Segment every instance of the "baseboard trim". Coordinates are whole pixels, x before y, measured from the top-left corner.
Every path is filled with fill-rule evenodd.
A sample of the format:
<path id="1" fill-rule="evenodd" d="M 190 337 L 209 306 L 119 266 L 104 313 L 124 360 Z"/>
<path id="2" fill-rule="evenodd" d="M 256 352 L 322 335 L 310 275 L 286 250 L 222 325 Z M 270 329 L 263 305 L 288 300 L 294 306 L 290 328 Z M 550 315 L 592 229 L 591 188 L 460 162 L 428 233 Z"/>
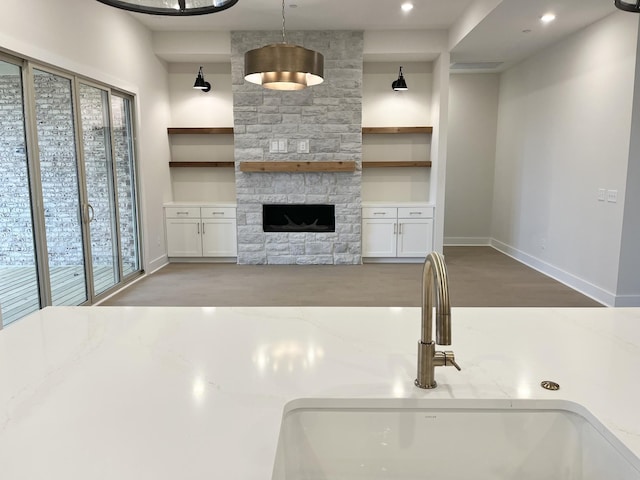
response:
<path id="1" fill-rule="evenodd" d="M 148 274 L 154 273 L 168 264 L 169 260 L 166 254 L 164 254 L 149 262 L 145 271 Z"/>
<path id="2" fill-rule="evenodd" d="M 604 305 L 609 307 L 616 306 L 616 296 L 608 291 L 594 285 L 589 282 L 539 259 L 493 238 L 492 237 L 490 245 L 497 250 L 546 275 L 558 281 Z"/>
<path id="3" fill-rule="evenodd" d="M 491 239 L 488 237 L 444 237 L 444 246 L 491 246 Z"/>
<path id="4" fill-rule="evenodd" d="M 617 295 L 615 302 L 615 307 L 640 307 L 640 295 Z"/>

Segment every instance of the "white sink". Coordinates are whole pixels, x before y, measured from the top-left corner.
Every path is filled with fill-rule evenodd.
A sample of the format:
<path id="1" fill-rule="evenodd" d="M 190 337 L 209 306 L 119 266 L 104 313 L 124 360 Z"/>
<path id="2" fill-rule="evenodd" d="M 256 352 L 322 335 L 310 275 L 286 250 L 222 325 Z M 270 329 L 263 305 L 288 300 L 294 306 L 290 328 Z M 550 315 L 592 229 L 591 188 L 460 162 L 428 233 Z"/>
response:
<path id="1" fill-rule="evenodd" d="M 277 480 L 429 479 L 438 480 L 468 479 L 479 480 L 551 480 L 640 479 L 639 459 L 603 427 L 588 411 L 576 404 L 555 401 L 395 400 L 357 400 L 306 399 L 289 402 L 284 411 L 272 479 Z"/>

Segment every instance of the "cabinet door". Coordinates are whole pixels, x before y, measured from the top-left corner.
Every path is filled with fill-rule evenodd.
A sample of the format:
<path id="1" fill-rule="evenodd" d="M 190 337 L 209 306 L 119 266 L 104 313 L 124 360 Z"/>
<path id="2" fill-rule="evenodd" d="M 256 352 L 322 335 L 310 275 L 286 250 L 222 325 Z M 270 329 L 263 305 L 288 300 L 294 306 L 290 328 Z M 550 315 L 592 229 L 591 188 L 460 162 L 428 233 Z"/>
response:
<path id="1" fill-rule="evenodd" d="M 201 230 L 200 219 L 180 219 L 166 218 L 166 225 L 168 257 L 197 257 L 202 256 Z"/>
<path id="2" fill-rule="evenodd" d="M 396 257 L 396 241 L 397 221 L 395 218 L 391 219 L 375 219 L 363 218 L 362 245 L 362 253 L 363 257 Z"/>
<path id="3" fill-rule="evenodd" d="M 425 258 L 432 250 L 433 219 L 400 219 L 398 230 L 398 257 L 414 257 Z"/>
<path id="4" fill-rule="evenodd" d="M 204 219 L 202 225 L 202 242 L 203 256 L 208 257 L 232 257 L 237 256 L 237 246 L 236 223 L 236 219 Z"/>

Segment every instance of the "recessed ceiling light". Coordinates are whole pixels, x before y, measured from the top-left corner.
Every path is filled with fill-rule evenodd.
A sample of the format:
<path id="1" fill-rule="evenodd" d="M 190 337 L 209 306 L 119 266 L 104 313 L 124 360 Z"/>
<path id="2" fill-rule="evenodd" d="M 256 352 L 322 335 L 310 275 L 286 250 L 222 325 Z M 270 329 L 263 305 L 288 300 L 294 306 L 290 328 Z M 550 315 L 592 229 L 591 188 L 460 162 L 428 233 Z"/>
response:
<path id="1" fill-rule="evenodd" d="M 409 2 L 406 2 L 401 5 L 401 9 L 405 12 L 407 12 L 411 11 L 414 7 L 414 5 L 413 4 Z"/>
<path id="2" fill-rule="evenodd" d="M 555 20 L 556 19 L 556 15 L 552 13 L 546 13 L 548 14 L 544 14 L 540 19 L 541 22 L 547 24 L 545 23 L 549 23 Z"/>

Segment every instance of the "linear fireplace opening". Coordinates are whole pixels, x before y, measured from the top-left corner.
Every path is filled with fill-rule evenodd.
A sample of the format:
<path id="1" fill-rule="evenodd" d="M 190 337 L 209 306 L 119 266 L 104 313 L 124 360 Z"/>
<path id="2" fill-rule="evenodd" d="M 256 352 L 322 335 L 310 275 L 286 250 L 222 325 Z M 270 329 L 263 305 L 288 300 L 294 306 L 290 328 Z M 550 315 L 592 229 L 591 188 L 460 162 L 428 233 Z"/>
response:
<path id="1" fill-rule="evenodd" d="M 323 204 L 263 204 L 263 232 L 335 232 L 335 205 Z"/>

